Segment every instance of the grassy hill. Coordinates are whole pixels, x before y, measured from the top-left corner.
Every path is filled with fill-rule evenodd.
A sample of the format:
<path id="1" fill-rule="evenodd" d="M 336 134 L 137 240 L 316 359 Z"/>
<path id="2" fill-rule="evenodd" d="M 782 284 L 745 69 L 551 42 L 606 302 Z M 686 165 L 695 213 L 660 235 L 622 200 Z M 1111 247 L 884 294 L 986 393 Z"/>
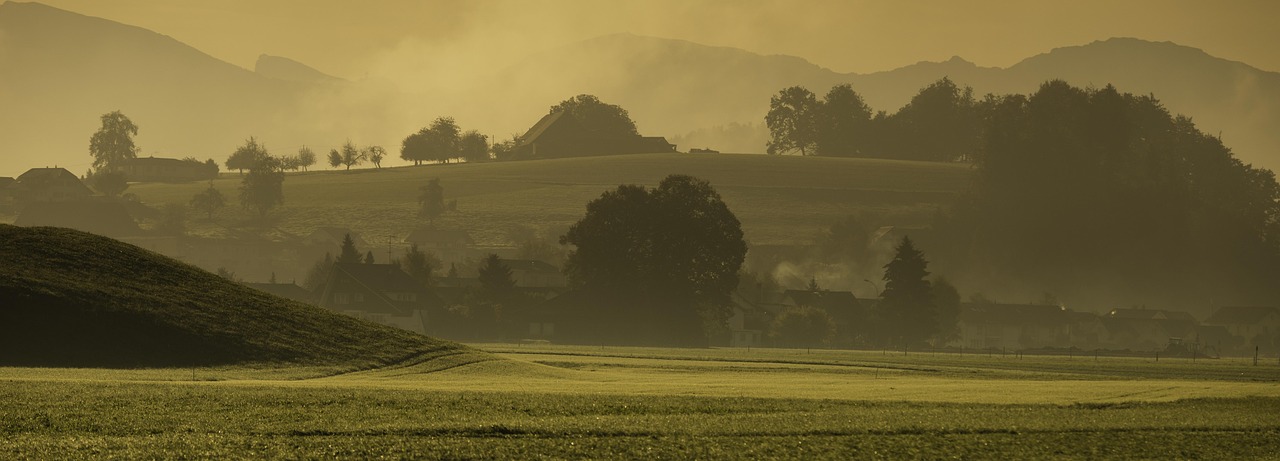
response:
<path id="1" fill-rule="evenodd" d="M 0 350 L 0 365 L 114 367 L 270 364 L 308 365 L 342 371 L 458 354 L 476 354 L 461 346 L 392 328 L 371 324 L 253 290 L 177 261 L 114 240 L 72 230 L 52 228 L 28 228 L 0 225 Z"/>
<path id="2" fill-rule="evenodd" d="M 457 211 L 445 214 L 438 225 L 469 230 L 480 244 L 503 245 L 511 228 L 526 226 L 554 236 L 584 215 L 586 203 L 620 184 L 655 185 L 669 174 L 687 174 L 709 180 L 742 222 L 747 239 L 754 244 L 809 243 L 820 228 L 854 213 L 878 215 L 888 224 L 927 224 L 939 207 L 949 206 L 959 192 L 967 189 L 973 172 L 968 165 L 862 159 L 736 155 L 643 154 L 637 155 L 495 163 L 439 165 L 290 174 L 284 183 L 285 205 L 275 213 L 275 227 L 287 233 L 305 235 L 320 226 L 344 226 L 363 234 L 366 240 L 385 245 L 389 236 L 396 242 L 425 222 L 416 217 L 419 188 L 432 178 L 440 178 L 447 200 L 457 200 Z M 210 221 L 202 215 L 190 215 L 192 233 L 217 235 L 245 222 L 249 214 L 237 205 L 240 176 L 231 172 L 212 182 L 228 199 L 229 204 Z M 183 184 L 135 184 L 128 189 L 149 204 L 184 203 L 209 185 L 203 182 Z"/>

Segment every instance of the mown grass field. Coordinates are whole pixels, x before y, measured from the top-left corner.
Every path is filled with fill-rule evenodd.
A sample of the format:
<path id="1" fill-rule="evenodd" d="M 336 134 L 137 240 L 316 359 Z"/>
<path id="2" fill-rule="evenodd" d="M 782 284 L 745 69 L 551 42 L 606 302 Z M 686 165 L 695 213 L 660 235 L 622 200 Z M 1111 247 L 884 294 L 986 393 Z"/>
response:
<path id="1" fill-rule="evenodd" d="M 432 178 L 440 178 L 447 200 L 457 200 L 457 211 L 445 215 L 439 225 L 470 230 L 480 245 L 506 245 L 509 229 L 524 225 L 545 233 L 560 231 L 583 216 L 586 203 L 620 184 L 655 185 L 668 174 L 686 174 L 709 180 L 743 223 L 747 239 L 755 244 L 808 243 L 820 228 L 853 213 L 868 213 L 883 216 L 899 225 L 927 223 L 940 206 L 949 206 L 958 193 L 967 189 L 973 170 L 967 165 L 882 160 L 750 155 L 645 154 L 637 155 L 475 164 L 457 164 L 288 174 L 284 185 L 285 205 L 274 213 L 274 225 L 287 233 L 305 235 L 320 226 L 345 226 L 363 234 L 370 243 L 397 241 L 425 222 L 416 217 L 419 188 Z M 191 231 L 196 234 L 219 235 L 227 227 L 244 226 L 250 214 L 238 205 L 239 174 L 225 173 L 212 183 L 228 200 L 228 205 L 210 221 L 195 213 L 189 213 Z M 127 190 L 149 204 L 186 203 L 209 184 L 200 182 L 181 184 L 134 184 Z"/>
<path id="2" fill-rule="evenodd" d="M 1275 459 L 1280 420 L 1280 365 L 1244 362 L 1172 359 L 1033 357 L 840 351 L 616 348 L 488 344 L 476 346 L 499 359 L 452 363 L 432 361 L 309 379 L 280 379 L 280 372 L 226 369 L 185 370 L 0 369 L 0 459 L 347 457 L 364 458 L 597 458 L 986 459 L 1130 458 L 1135 459 Z"/>

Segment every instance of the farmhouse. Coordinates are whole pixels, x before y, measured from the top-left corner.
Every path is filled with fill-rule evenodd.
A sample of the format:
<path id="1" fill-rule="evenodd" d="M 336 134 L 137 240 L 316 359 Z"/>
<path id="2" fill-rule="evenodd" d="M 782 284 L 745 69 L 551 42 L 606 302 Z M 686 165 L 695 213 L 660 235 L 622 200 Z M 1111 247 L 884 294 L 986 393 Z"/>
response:
<path id="1" fill-rule="evenodd" d="M 965 348 L 982 349 L 1012 349 L 1054 347 L 1063 346 L 1071 341 L 1071 319 L 1066 310 L 1060 306 L 1042 305 L 979 303 L 962 303 L 958 320 L 959 334 L 958 345 Z"/>
<path id="2" fill-rule="evenodd" d="M 1224 327 L 1231 335 L 1241 338 L 1248 344 L 1258 344 L 1260 337 L 1275 338 L 1280 335 L 1280 309 L 1272 307 L 1246 306 L 1229 306 L 1220 308 L 1204 321 L 1205 325 Z"/>
<path id="3" fill-rule="evenodd" d="M 521 137 L 516 147 L 518 157 L 527 159 L 576 157 L 644 153 L 674 152 L 676 147 L 663 137 L 625 136 L 600 136 L 584 132 L 573 118 L 565 115 L 561 110 L 544 116 Z"/>
<path id="4" fill-rule="evenodd" d="M 120 167 L 128 181 L 141 182 L 185 182 L 211 179 L 217 176 L 217 166 L 189 159 L 183 160 L 168 158 L 148 157 L 127 159 L 120 162 Z"/>
<path id="5" fill-rule="evenodd" d="M 316 295 L 318 306 L 365 320 L 420 333 L 427 334 L 432 311 L 440 311 L 442 303 L 395 264 L 334 263 L 327 279 Z"/>
<path id="6" fill-rule="evenodd" d="M 510 269 L 516 286 L 524 288 L 558 288 L 567 286 L 567 279 L 560 270 L 548 263 L 539 260 L 517 259 L 503 259 L 500 261 Z"/>
<path id="7" fill-rule="evenodd" d="M 4 200 L 8 199 L 12 197 L 12 188 L 16 183 L 16 179 L 9 177 L 0 177 L 0 200 Z"/>
<path id="8" fill-rule="evenodd" d="M 56 167 L 54 168 L 33 168 L 19 176 L 11 187 L 15 197 L 28 203 L 64 201 L 81 199 L 95 194 L 82 181 L 68 170 Z"/>

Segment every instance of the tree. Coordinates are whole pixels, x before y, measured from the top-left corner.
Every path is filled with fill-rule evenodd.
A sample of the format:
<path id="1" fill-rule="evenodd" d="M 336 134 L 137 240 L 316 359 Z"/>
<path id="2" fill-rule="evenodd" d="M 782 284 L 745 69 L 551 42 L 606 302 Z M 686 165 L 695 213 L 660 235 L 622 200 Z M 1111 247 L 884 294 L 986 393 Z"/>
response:
<path id="1" fill-rule="evenodd" d="M 917 250 L 909 237 L 903 237 L 901 243 L 896 247 L 894 259 L 885 265 L 885 273 L 883 277 L 885 284 L 881 300 L 876 306 L 876 316 L 881 324 L 880 330 L 887 340 L 903 345 L 919 345 L 938 333 L 937 316 L 937 309 L 931 285 L 928 279 L 927 262 L 921 252 Z"/>
<path id="2" fill-rule="evenodd" d="M 373 254 L 372 250 L 369 250 L 364 257 L 363 262 L 366 264 L 374 264 L 375 262 L 374 254 Z"/>
<path id="3" fill-rule="evenodd" d="M 459 154 L 468 162 L 481 162 L 489 160 L 489 149 L 487 137 L 474 130 L 469 130 L 461 135 L 459 142 Z"/>
<path id="4" fill-rule="evenodd" d="M 457 158 L 460 138 L 460 129 L 452 117 L 438 117 L 428 129 L 424 142 L 426 160 L 434 160 L 443 163 L 448 163 L 451 158 Z"/>
<path id="5" fill-rule="evenodd" d="M 339 263 L 357 263 L 361 262 L 361 256 L 356 248 L 353 240 L 349 234 L 345 234 L 341 246 L 340 253 L 336 261 Z"/>
<path id="6" fill-rule="evenodd" d="M 976 153 L 981 139 L 981 122 L 971 87 L 960 88 L 948 78 L 944 77 L 924 88 L 905 106 L 890 118 L 893 151 L 887 154 L 895 158 L 914 160 L 953 161 L 970 157 Z"/>
<path id="7" fill-rule="evenodd" d="M 310 166 L 316 164 L 316 155 L 308 146 L 302 146 L 299 150 L 297 154 L 298 165 L 306 172 Z"/>
<path id="8" fill-rule="evenodd" d="M 824 310 L 816 307 L 802 306 L 786 309 L 776 317 L 770 327 L 769 336 L 779 345 L 789 347 L 800 347 L 809 348 L 829 343 L 836 331 L 836 325 L 828 313 Z"/>
<path id="9" fill-rule="evenodd" d="M 765 118 L 771 137 L 766 146 L 768 154 L 783 154 L 798 150 L 803 156 L 815 151 L 818 130 L 817 121 L 818 103 L 814 94 L 803 87 L 793 86 L 780 91 L 778 95 L 771 97 L 770 109 Z"/>
<path id="10" fill-rule="evenodd" d="M 266 162 L 270 160 L 270 155 L 265 146 L 259 143 L 255 138 L 251 136 L 244 145 L 237 148 L 228 158 L 225 163 L 228 170 L 238 170 L 242 175 L 245 169 L 255 168 L 258 164 Z"/>
<path id="11" fill-rule="evenodd" d="M 342 146 L 340 151 L 335 149 L 330 152 L 329 156 L 331 165 L 335 167 L 339 165 L 345 165 L 347 172 L 353 166 L 363 163 L 367 156 L 367 152 L 359 149 L 349 140 Z M 337 164 L 333 164 L 336 159 Z"/>
<path id="12" fill-rule="evenodd" d="M 520 134 L 513 134 L 510 139 L 500 142 L 496 142 L 491 148 L 493 160 L 504 161 L 512 160 L 515 158 L 517 147 L 520 142 Z"/>
<path id="13" fill-rule="evenodd" d="M 960 304 L 961 298 L 957 289 L 944 277 L 939 276 L 934 279 L 932 283 L 933 298 L 937 308 L 937 340 L 944 343 L 959 337 L 958 323 L 960 311 Z"/>
<path id="14" fill-rule="evenodd" d="M 323 286 L 327 281 L 332 270 L 334 262 L 331 253 L 326 253 L 323 259 L 315 263 L 309 270 L 302 286 L 312 293 L 318 293 Z"/>
<path id="15" fill-rule="evenodd" d="M 580 94 L 551 107 L 549 113 L 563 112 L 574 121 L 577 128 L 585 135 L 605 138 L 639 136 L 638 131 L 627 111 L 619 106 L 605 103 L 593 95 L 585 94 Z"/>
<path id="16" fill-rule="evenodd" d="M 403 270 L 425 287 L 431 286 L 433 273 L 441 267 L 441 262 L 435 255 L 429 252 L 424 252 L 420 250 L 417 244 L 412 244 L 405 254 L 405 257 L 399 262 Z"/>
<path id="17" fill-rule="evenodd" d="M 603 313 L 615 323 L 604 328 L 613 328 L 620 339 L 647 342 L 666 340 L 684 344 L 705 344 L 707 327 L 722 323 L 728 317 L 729 295 L 734 288 L 746 251 L 740 223 L 708 182 L 688 176 L 671 174 L 652 190 L 633 185 L 623 185 L 588 203 L 586 215 L 561 238 L 561 243 L 576 245 L 567 258 L 565 270 L 572 283 L 613 310 Z"/>
<path id="18" fill-rule="evenodd" d="M 502 305 L 509 303 L 514 292 L 515 284 L 511 269 L 495 254 L 491 254 L 486 257 L 479 270 L 478 277 L 482 294 L 490 301 Z"/>
<path id="19" fill-rule="evenodd" d="M 370 162 L 374 164 L 376 168 L 381 168 L 381 162 L 385 157 L 386 153 L 385 149 L 380 146 L 374 145 L 366 148 L 362 151 L 362 155 L 368 158 Z"/>
<path id="20" fill-rule="evenodd" d="M 431 223 L 443 213 L 445 209 L 443 189 L 438 178 L 433 178 L 428 183 L 420 188 L 421 193 L 418 199 L 420 207 L 419 213 L 419 217 L 427 218 Z"/>
<path id="21" fill-rule="evenodd" d="M 109 171 L 115 170 L 123 160 L 136 158 L 138 149 L 132 138 L 138 134 L 138 127 L 126 116 L 119 111 L 114 111 L 101 116 L 101 128 L 91 136 L 89 149 L 90 155 L 94 158 L 93 165 L 94 170 Z"/>
<path id="22" fill-rule="evenodd" d="M 190 206 L 195 210 L 206 213 L 208 219 L 212 219 L 212 214 L 225 206 L 225 200 L 222 194 L 210 184 L 209 188 L 193 196 L 190 202 Z"/>
<path id="23" fill-rule="evenodd" d="M 270 210 L 276 206 L 283 204 L 283 183 L 286 175 L 280 168 L 279 162 L 270 156 L 265 147 L 259 144 L 251 137 L 237 152 L 251 152 L 258 161 L 249 167 L 249 173 L 244 176 L 240 188 L 240 202 L 243 207 L 257 212 L 260 218 L 265 217 Z"/>
<path id="24" fill-rule="evenodd" d="M 429 128 L 423 128 L 418 131 L 406 137 L 402 142 L 400 157 L 404 160 L 414 162 L 415 165 L 421 165 L 422 162 L 428 159 L 427 149 L 427 139 L 429 132 Z"/>
<path id="25" fill-rule="evenodd" d="M 177 203 L 167 203 L 162 209 L 160 217 L 154 228 L 155 231 L 163 235 L 176 236 L 180 236 L 186 233 L 185 221 L 186 219 L 185 207 Z"/>
<path id="26" fill-rule="evenodd" d="M 90 179 L 95 190 L 109 197 L 114 197 L 118 195 L 128 188 L 128 184 L 125 174 L 120 171 L 103 170 L 92 175 Z"/>
<path id="27" fill-rule="evenodd" d="M 336 168 L 343 164 L 343 158 L 341 153 L 336 149 L 331 149 L 328 155 L 328 162 L 332 168 Z"/>
<path id="28" fill-rule="evenodd" d="M 863 156 L 868 147 L 867 138 L 871 135 L 870 126 L 872 112 L 860 95 L 854 91 L 849 84 L 834 86 L 818 107 L 815 146 L 818 155 L 831 156 Z"/>

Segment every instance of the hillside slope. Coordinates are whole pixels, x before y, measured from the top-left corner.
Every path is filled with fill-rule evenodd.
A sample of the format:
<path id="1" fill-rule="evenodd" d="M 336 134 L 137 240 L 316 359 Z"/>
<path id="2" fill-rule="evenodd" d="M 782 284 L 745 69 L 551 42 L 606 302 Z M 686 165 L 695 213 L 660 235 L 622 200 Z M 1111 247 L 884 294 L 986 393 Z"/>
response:
<path id="1" fill-rule="evenodd" d="M 328 366 L 339 370 L 362 369 L 416 358 L 469 353 L 464 347 L 392 328 L 372 324 L 259 292 L 174 260 L 114 240 L 72 230 L 53 228 L 28 228 L 0 225 L 0 326 L 0 366 L 147 367 L 265 363 Z"/>

